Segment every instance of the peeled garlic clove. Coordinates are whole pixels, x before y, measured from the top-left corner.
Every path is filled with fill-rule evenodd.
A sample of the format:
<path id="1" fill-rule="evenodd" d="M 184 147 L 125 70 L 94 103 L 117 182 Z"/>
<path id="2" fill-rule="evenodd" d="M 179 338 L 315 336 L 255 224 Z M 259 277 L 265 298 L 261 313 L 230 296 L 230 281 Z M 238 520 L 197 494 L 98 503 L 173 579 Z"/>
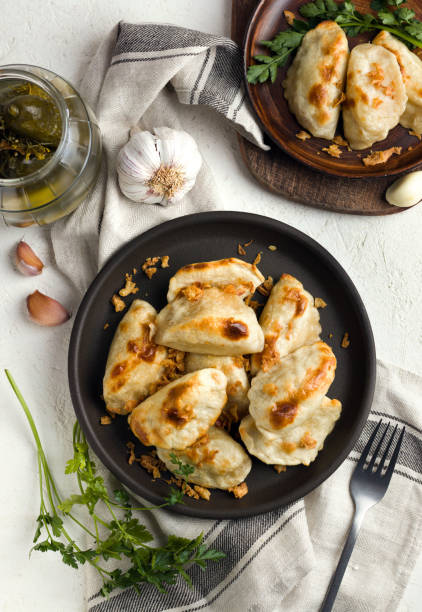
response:
<path id="1" fill-rule="evenodd" d="M 422 171 L 418 171 L 411 173 L 404 176 L 395 181 L 386 191 L 386 201 L 393 205 L 400 207 L 409 207 L 418 203 L 422 198 Z"/>
<path id="2" fill-rule="evenodd" d="M 15 264 L 17 269 L 23 274 L 29 276 L 41 274 L 44 265 L 42 262 L 27 243 L 21 240 L 16 247 L 15 256 Z"/>
<path id="3" fill-rule="evenodd" d="M 27 307 L 30 318 L 36 323 L 43 326 L 57 326 L 67 321 L 70 317 L 70 315 L 66 309 L 56 300 L 36 290 L 36 291 L 27 297 Z"/>

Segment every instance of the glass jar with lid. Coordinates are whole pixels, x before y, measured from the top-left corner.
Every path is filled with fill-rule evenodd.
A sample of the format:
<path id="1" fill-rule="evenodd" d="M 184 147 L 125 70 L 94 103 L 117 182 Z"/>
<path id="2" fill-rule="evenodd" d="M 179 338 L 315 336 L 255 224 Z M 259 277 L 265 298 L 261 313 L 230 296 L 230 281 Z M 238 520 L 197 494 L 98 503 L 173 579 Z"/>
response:
<path id="1" fill-rule="evenodd" d="M 71 84 L 50 70 L 28 65 L 9 65 L 0 67 L 0 211 L 6 224 L 23 227 L 35 224 L 44 225 L 52 222 L 72 212 L 88 194 L 94 185 L 98 176 L 101 160 L 101 136 L 95 115 Z"/>

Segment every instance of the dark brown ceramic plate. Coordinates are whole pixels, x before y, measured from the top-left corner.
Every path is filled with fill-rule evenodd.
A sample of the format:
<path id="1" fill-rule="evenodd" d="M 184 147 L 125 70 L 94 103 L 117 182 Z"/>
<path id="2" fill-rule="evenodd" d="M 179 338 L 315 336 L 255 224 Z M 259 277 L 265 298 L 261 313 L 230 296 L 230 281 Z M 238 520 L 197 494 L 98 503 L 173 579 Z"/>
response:
<path id="1" fill-rule="evenodd" d="M 369 149 L 357 152 L 349 152 L 343 148 L 341 159 L 331 157 L 321 148 L 329 146 L 329 141 L 313 137 L 303 142 L 295 136 L 302 129 L 289 109 L 283 94 L 282 82 L 289 66 L 290 62 L 279 72 L 276 82 L 252 85 L 245 81 L 249 98 L 265 132 L 279 147 L 296 159 L 306 165 L 325 173 L 347 178 L 365 178 L 392 175 L 410 170 L 422 162 L 422 142 L 400 126 L 393 129 L 385 140 L 375 144 Z M 258 5 L 246 32 L 244 47 L 244 58 L 245 72 L 253 60 L 254 55 L 267 54 L 266 48 L 260 45 L 260 41 L 272 39 L 280 30 L 286 29 L 287 25 L 283 15 L 283 10 L 289 10 L 299 15 L 298 9 L 306 0 L 262 0 Z M 399 156 L 393 155 L 387 163 L 365 168 L 361 160 L 371 151 L 385 150 L 391 147 L 402 147 L 402 152 Z M 372 40 L 376 33 L 369 33 L 348 39 L 350 48 L 360 43 Z M 422 3 L 417 0 L 408 0 L 406 6 L 414 10 L 418 18 L 422 19 Z M 368 13 L 370 0 L 353 0 L 357 9 Z"/>
<path id="2" fill-rule="evenodd" d="M 103 375 L 109 346 L 122 313 L 115 313 L 110 303 L 111 296 L 122 286 L 125 273 L 139 267 L 146 258 L 155 255 L 170 255 L 170 268 L 161 269 L 150 281 L 140 272 L 135 278 L 141 290 L 135 296 L 150 301 L 158 310 L 165 305 L 169 279 L 178 268 L 189 263 L 237 256 L 237 242 L 255 241 L 247 250 L 247 260 L 252 261 L 260 250 L 263 254 L 260 268 L 264 274 L 277 278 L 285 271 L 299 278 L 313 295 L 324 299 L 329 306 L 320 311 L 324 339 L 332 346 L 338 360 L 337 375 L 328 395 L 342 400 L 343 411 L 340 419 L 315 461 L 308 467 L 296 466 L 279 475 L 273 468 L 255 460 L 247 480 L 249 494 L 238 501 L 228 492 L 213 490 L 210 502 L 186 498 L 186 504 L 173 507 L 176 512 L 202 517 L 233 518 L 265 512 L 291 502 L 307 494 L 334 472 L 345 459 L 359 436 L 367 417 L 372 400 L 375 378 L 375 350 L 371 328 L 363 303 L 348 275 L 328 252 L 311 238 L 289 226 L 266 217 L 237 212 L 214 212 L 186 216 L 163 224 L 139 236 L 120 249 L 108 262 L 90 286 L 81 304 L 74 323 L 69 350 L 69 379 L 71 395 L 78 420 L 93 450 L 114 475 L 132 491 L 156 504 L 161 504 L 169 486 L 160 481 L 153 482 L 150 476 L 136 464 L 128 466 L 126 444 L 129 439 L 135 442 L 137 454 L 144 448 L 131 434 L 125 417 L 117 417 L 111 425 L 100 426 L 100 417 L 105 414 L 101 396 Z M 351 344 L 347 350 L 340 348 L 341 339 L 346 330 L 350 334 Z M 275 252 L 268 250 L 270 244 L 278 247 Z"/>

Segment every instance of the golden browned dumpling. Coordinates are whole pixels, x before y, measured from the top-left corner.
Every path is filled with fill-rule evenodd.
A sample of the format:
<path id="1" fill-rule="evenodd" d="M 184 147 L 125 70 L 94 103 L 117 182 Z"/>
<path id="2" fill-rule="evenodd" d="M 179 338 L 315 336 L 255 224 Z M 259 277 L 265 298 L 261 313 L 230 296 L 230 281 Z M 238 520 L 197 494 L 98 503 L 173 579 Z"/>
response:
<path id="1" fill-rule="evenodd" d="M 188 353 L 185 357 L 185 366 L 186 372 L 189 372 L 212 367 L 221 370 L 227 378 L 227 403 L 224 409 L 236 421 L 241 419 L 248 412 L 249 401 L 247 395 L 250 386 L 244 365 L 242 356 L 225 356 L 207 355 Z"/>
<path id="2" fill-rule="evenodd" d="M 318 340 L 321 330 L 318 311 L 314 305 L 314 299 L 311 294 L 307 292 L 299 281 L 289 274 L 283 274 L 278 282 L 273 288 L 260 317 L 259 322 L 264 333 L 265 343 L 263 352 L 252 356 L 251 365 L 252 372 L 256 373 L 259 369 L 266 371 L 281 360 L 287 354 L 304 345 L 310 344 Z"/>
<path id="3" fill-rule="evenodd" d="M 394 54 L 381 46 L 368 43 L 355 46 L 351 53 L 347 73 L 347 80 L 346 99 L 343 105 L 343 118 L 344 134 L 352 149 L 360 150 L 369 147 L 374 143 L 385 139 L 391 129 L 397 125 L 406 107 L 407 97 L 398 62 Z"/>
<path id="4" fill-rule="evenodd" d="M 418 135 L 422 135 L 422 62 L 416 54 L 409 50 L 407 46 L 388 32 L 382 30 L 373 41 L 374 44 L 382 46 L 395 55 L 398 62 L 408 98 L 407 104 L 404 113 L 400 118 L 400 122 L 403 126 L 412 130 Z"/>
<path id="5" fill-rule="evenodd" d="M 110 347 L 103 384 L 103 396 L 108 411 L 120 414 L 127 414 L 141 401 L 147 397 L 150 388 L 162 375 L 164 368 L 163 363 L 167 354 L 167 348 L 158 345 L 152 340 L 155 330 L 156 310 L 148 303 L 141 300 L 134 300 L 130 308 L 119 323 Z"/>
<path id="6" fill-rule="evenodd" d="M 135 436 L 146 446 L 155 446 L 167 449 L 183 449 L 193 444 L 208 431 L 209 427 L 214 424 L 221 412 L 227 400 L 226 390 L 227 380 L 223 373 L 218 370 L 209 368 L 188 374 L 165 386 L 136 407 L 129 416 L 128 421 L 131 429 Z"/>
<path id="7" fill-rule="evenodd" d="M 325 439 L 332 430 L 341 413 L 341 403 L 337 400 L 324 397 L 311 413 L 306 420 L 290 429 L 276 433 L 257 428 L 253 418 L 249 415 L 242 420 L 239 430 L 242 440 L 250 453 L 265 463 L 288 466 L 300 464 L 309 465 L 316 457 L 318 453 L 323 447 Z"/>
<path id="8" fill-rule="evenodd" d="M 214 287 L 204 288 L 191 285 L 180 290 L 176 298 L 167 305 L 157 316 L 157 331 L 155 337 L 157 343 L 183 351 L 203 354 L 224 355 L 239 355 L 262 351 L 264 344 L 264 337 L 253 310 L 245 304 L 241 297 L 232 292 L 230 284 L 223 289 Z"/>
<path id="9" fill-rule="evenodd" d="M 265 279 L 256 266 L 235 258 L 229 258 L 220 260 L 196 263 L 185 266 L 178 270 L 170 280 L 167 299 L 170 303 L 176 296 L 180 290 L 191 285 L 209 285 L 215 287 L 222 287 L 227 285 L 231 285 L 235 293 L 243 298 L 254 293 L 255 290 Z"/>
<path id="10" fill-rule="evenodd" d="M 314 136 L 330 140 L 334 138 L 336 128 L 339 118 L 347 64 L 349 53 L 348 42 L 343 30 L 333 21 L 324 21 L 315 28 L 306 33 L 294 60 L 288 71 L 284 86 L 284 94 L 288 102 L 290 110 L 296 116 L 297 122 Z"/>
<path id="11" fill-rule="evenodd" d="M 249 410 L 256 423 L 258 429 L 264 429 L 277 433 L 283 430 L 292 429 L 303 422 L 320 404 L 335 376 L 336 359 L 330 347 L 325 342 L 320 341 L 310 345 L 302 347 L 284 357 L 281 361 L 266 372 L 260 371 L 256 377 L 252 379 L 251 388 L 248 394 L 250 402 Z"/>
<path id="12" fill-rule="evenodd" d="M 206 435 L 198 440 L 194 445 L 181 451 L 175 451 L 174 454 L 185 464 L 193 465 L 195 469 L 193 473 L 187 477 L 188 482 L 211 488 L 228 489 L 237 485 L 244 481 L 251 469 L 252 462 L 240 444 L 236 443 L 222 428 L 211 427 Z M 158 448 L 157 453 L 160 460 L 164 462 L 169 471 L 173 472 L 178 468 L 171 460 L 170 456 L 171 452 Z"/>

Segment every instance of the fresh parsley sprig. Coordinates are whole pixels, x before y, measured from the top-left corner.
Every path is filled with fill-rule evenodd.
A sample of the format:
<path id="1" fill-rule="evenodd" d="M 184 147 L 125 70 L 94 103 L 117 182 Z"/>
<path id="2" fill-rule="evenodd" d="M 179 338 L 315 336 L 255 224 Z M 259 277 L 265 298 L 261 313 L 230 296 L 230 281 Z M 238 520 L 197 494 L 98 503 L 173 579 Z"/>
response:
<path id="1" fill-rule="evenodd" d="M 299 47 L 306 32 L 312 29 L 324 20 L 333 20 L 343 29 L 347 35 L 352 37 L 364 32 L 383 30 L 388 31 L 400 39 L 412 49 L 416 47 L 422 48 L 422 22 L 417 19 L 413 10 L 403 6 L 407 0 L 372 0 L 370 7 L 376 14 L 359 13 L 351 1 L 338 3 L 333 0 L 316 0 L 300 6 L 299 12 L 306 20 L 294 19 L 290 27 L 280 32 L 271 41 L 261 41 L 261 45 L 267 47 L 272 54 L 268 55 L 261 54 L 254 56 L 255 63 L 248 68 L 247 79 L 251 84 L 262 83 L 268 80 L 275 82 L 278 69 L 286 63 L 291 53 Z"/>
<path id="2" fill-rule="evenodd" d="M 185 464 L 173 453 L 169 453 L 171 463 L 178 466 L 178 470 L 174 470 L 174 473 L 179 475 L 186 480 L 195 470 L 194 466 L 189 464 Z"/>
<path id="3" fill-rule="evenodd" d="M 163 504 L 153 507 L 131 507 L 129 496 L 125 490 L 117 489 L 110 495 L 102 477 L 97 474 L 95 463 L 91 460 L 87 443 L 77 422 L 73 428 L 73 458 L 67 462 L 65 474 L 76 474 L 79 492 L 65 499 L 61 498 L 53 477 L 32 415 L 10 372 L 5 370 L 6 375 L 23 409 L 31 429 L 36 444 L 39 473 L 40 511 L 31 550 L 59 552 L 64 563 L 76 568 L 88 562 L 98 572 L 103 581 L 102 594 L 107 597 L 115 588 L 134 587 L 138 592 L 142 583 L 152 583 L 159 591 L 164 591 L 166 586 L 174 584 L 180 575 L 191 586 L 191 580 L 186 569 L 194 563 L 204 570 L 208 561 L 217 561 L 225 557 L 224 553 L 208 548 L 202 542 L 202 533 L 193 540 L 170 535 L 163 546 L 150 546 L 153 536 L 132 512 L 161 508 L 182 502 L 183 491 L 173 488 Z M 65 522 L 73 521 L 92 538 L 91 548 L 82 549 L 68 531 Z M 82 523 L 72 512 L 77 505 L 87 509 L 92 523 L 88 526 Z M 104 567 L 103 562 L 129 560 L 128 569 Z M 194 468 L 177 460 L 180 474 L 186 478 Z"/>

